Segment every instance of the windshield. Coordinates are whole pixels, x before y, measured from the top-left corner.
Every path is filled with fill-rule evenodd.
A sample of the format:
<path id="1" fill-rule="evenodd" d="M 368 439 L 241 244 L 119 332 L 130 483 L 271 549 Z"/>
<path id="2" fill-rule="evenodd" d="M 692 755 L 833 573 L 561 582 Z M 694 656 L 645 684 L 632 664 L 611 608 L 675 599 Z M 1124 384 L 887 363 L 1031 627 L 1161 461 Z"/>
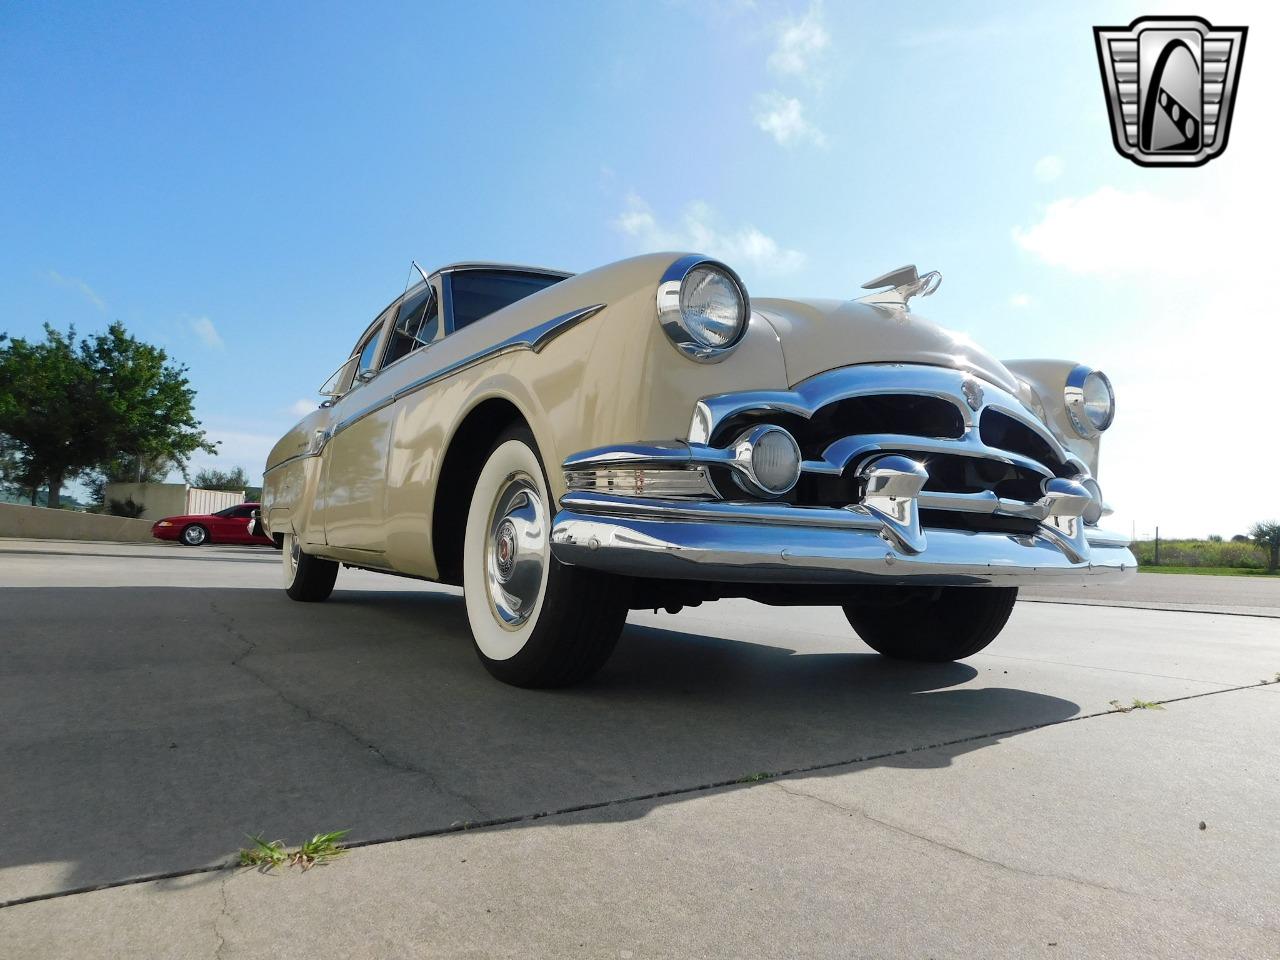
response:
<path id="1" fill-rule="evenodd" d="M 451 275 L 451 287 L 454 331 L 459 330 L 478 320 L 565 279 L 561 276 L 500 270 L 469 270 L 456 272 Z"/>

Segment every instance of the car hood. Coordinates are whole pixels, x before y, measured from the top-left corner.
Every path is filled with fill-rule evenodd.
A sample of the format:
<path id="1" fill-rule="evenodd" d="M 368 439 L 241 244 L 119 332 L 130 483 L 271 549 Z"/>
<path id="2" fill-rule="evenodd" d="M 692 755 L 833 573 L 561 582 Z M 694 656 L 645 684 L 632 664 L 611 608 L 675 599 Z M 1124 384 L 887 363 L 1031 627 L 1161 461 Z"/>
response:
<path id="1" fill-rule="evenodd" d="M 829 299 L 752 299 L 753 312 L 763 317 L 779 336 L 790 386 L 831 369 L 854 364 L 896 362 L 940 366 L 967 371 L 1016 395 L 1020 392 L 1017 378 L 999 361 L 962 334 L 949 331 L 902 307 Z"/>

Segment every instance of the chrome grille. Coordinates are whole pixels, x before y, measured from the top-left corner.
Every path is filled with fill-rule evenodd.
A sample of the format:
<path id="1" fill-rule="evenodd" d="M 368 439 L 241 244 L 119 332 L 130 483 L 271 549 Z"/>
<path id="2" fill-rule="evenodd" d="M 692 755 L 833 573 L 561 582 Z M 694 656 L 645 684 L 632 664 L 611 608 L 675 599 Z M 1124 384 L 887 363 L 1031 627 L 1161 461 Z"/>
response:
<path id="1" fill-rule="evenodd" d="M 787 392 L 729 394 L 701 401 L 691 431 L 703 431 L 711 446 L 754 422 L 775 422 L 793 432 L 805 457 L 800 481 L 785 500 L 798 506 L 837 507 L 860 503 L 866 493 L 860 475 L 865 465 L 885 455 L 899 454 L 923 464 L 929 475 L 919 499 L 923 516 L 939 525 L 977 529 L 1022 529 L 1044 517 L 1038 506 L 1048 480 L 1088 476 L 1088 471 L 1017 398 L 997 386 L 978 381 L 960 371 L 936 367 L 880 364 L 845 368 L 819 375 Z M 718 488 L 728 495 L 713 468 Z"/>

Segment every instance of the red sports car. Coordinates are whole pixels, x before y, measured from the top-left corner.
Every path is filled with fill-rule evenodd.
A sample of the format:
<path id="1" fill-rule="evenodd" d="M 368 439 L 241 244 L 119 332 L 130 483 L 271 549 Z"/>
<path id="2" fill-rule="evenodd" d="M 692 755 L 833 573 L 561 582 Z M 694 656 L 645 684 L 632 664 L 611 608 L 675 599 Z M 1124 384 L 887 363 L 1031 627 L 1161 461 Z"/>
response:
<path id="1" fill-rule="evenodd" d="M 255 519 L 260 505 L 254 502 L 247 502 L 207 515 L 189 515 L 164 518 L 153 524 L 152 533 L 154 537 L 164 540 L 176 540 L 188 546 L 197 546 L 208 543 L 224 543 L 273 545 L 273 539 L 253 532 L 258 529 Z"/>

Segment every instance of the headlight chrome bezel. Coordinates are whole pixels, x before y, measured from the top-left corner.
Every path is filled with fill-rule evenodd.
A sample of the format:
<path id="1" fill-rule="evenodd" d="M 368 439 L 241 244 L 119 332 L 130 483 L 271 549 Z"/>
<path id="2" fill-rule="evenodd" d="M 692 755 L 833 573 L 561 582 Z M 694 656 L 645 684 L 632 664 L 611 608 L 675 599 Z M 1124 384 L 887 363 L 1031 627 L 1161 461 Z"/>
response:
<path id="1" fill-rule="evenodd" d="M 1082 364 L 1074 367 L 1069 373 L 1064 389 L 1064 399 L 1067 411 L 1073 427 L 1082 437 L 1089 439 L 1096 438 L 1113 424 L 1116 410 L 1115 392 L 1110 380 L 1104 372 Z M 1104 386 L 1108 397 L 1108 409 L 1105 419 L 1100 423 L 1094 421 L 1086 409 L 1086 385 L 1090 378 L 1095 378 Z"/>
<path id="2" fill-rule="evenodd" d="M 749 326 L 751 313 L 750 299 L 743 283 L 736 273 L 722 262 L 700 255 L 688 255 L 673 262 L 664 273 L 657 289 L 656 298 L 658 320 L 669 339 L 680 352 L 691 359 L 706 363 L 719 362 L 729 355 L 743 340 Z M 736 333 L 730 341 L 722 345 L 710 345 L 694 334 L 688 323 L 681 304 L 683 286 L 693 272 L 701 268 L 721 273 L 733 285 L 740 299 L 741 317 Z"/>

